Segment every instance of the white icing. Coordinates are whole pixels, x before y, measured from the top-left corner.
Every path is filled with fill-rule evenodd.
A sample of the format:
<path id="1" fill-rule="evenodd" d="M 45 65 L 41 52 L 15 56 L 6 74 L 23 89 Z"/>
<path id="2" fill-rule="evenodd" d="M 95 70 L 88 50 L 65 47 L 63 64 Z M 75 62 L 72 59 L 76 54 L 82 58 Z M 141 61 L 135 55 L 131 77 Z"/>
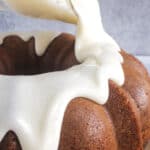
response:
<path id="1" fill-rule="evenodd" d="M 61 127 L 62 122 L 65 110 L 69 102 L 74 98 L 80 96 L 95 100 L 98 103 L 103 104 L 106 102 L 102 99 L 107 91 L 106 88 L 108 88 L 107 79 L 105 75 L 105 68 L 101 68 L 101 72 L 102 72 L 100 77 L 97 76 L 97 72 L 99 72 L 99 67 L 95 65 L 82 64 L 61 72 L 47 73 L 47 74 L 32 76 L 6 76 L 0 75 L 0 98 L 0 120 L 2 120 L 0 124 L 0 138 L 2 138 L 7 131 L 11 129 L 16 132 L 20 140 L 23 150 L 48 150 L 50 149 L 57 150 L 59 142 Z M 104 82 L 104 84 L 100 84 L 100 87 L 98 82 Z"/>
<path id="2" fill-rule="evenodd" d="M 73 23 L 77 23 L 77 32 L 75 50 L 76 57 L 82 64 L 61 72 L 47 73 L 47 74 L 32 76 L 5 76 L 1 75 L 0 78 L 0 120 L 4 120 L 0 124 L 0 138 L 2 138 L 7 131 L 11 129 L 17 134 L 24 150 L 48 150 L 50 149 L 57 150 L 59 142 L 61 127 L 64 113 L 69 102 L 76 97 L 85 97 L 93 100 L 100 104 L 106 103 L 109 95 L 108 81 L 111 79 L 119 85 L 122 85 L 124 81 L 124 76 L 121 64 L 124 61 L 119 53 L 120 48 L 116 43 L 104 30 L 101 20 L 100 12 L 97 0 L 19 0 L 4 0 L 8 2 L 8 5 L 16 10 L 26 15 L 30 15 L 34 17 L 57 19 Z M 40 45 L 47 45 L 48 39 L 46 39 L 46 43 Z M 39 43 L 40 39 L 41 38 L 35 38 L 39 40 L 35 43 Z M 38 44 L 37 49 L 41 49 Z M 40 51 L 39 55 L 44 53 Z"/>
<path id="3" fill-rule="evenodd" d="M 6 2 L 8 7 L 7 8 L 13 9 L 28 16 L 36 17 L 39 18 L 52 19 L 61 20 L 66 22 L 75 23 L 77 22 L 77 18 L 72 9 L 70 4 L 70 0 L 0 0 Z M 5 8 L 6 10 L 6 7 Z"/>
<path id="4" fill-rule="evenodd" d="M 58 36 L 59 36 L 60 33 L 56 32 L 44 31 L 39 32 L 35 31 L 31 31 L 33 32 L 6 32 L 0 33 L 0 44 L 2 44 L 4 38 L 10 35 L 19 35 L 24 41 L 28 41 L 31 37 L 34 37 L 35 39 L 35 46 L 36 54 L 39 56 L 43 55 L 48 46 L 52 40 Z"/>

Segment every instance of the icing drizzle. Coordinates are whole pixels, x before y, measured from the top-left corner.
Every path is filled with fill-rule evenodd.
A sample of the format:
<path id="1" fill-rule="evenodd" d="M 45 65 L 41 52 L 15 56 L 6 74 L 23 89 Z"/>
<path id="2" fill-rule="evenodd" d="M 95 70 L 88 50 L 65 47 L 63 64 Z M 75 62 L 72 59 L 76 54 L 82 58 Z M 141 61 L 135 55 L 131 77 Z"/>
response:
<path id="1" fill-rule="evenodd" d="M 119 85 L 122 85 L 124 81 L 124 76 L 121 64 L 124 61 L 119 53 L 120 48 L 116 43 L 104 30 L 101 20 L 100 12 L 97 0 L 20 0 L 5 0 L 9 6 L 26 15 L 43 18 L 53 19 L 57 19 L 78 24 L 77 25 L 77 30 L 75 50 L 76 57 L 82 64 L 73 67 L 64 71 L 32 76 L 8 76 L 0 75 L 0 116 L 0 120 L 4 120 L 0 124 L 0 137 L 1 139 L 8 130 L 13 130 L 18 136 L 24 150 L 47 150 L 51 149 L 56 150 L 58 149 L 59 140 L 61 129 L 64 113 L 68 104 L 73 98 L 80 97 L 85 97 L 93 100 L 100 104 L 106 103 L 109 95 L 108 81 L 111 79 Z M 36 37 L 36 43 L 37 55 L 42 55 L 46 47 L 51 40 L 59 34 L 41 33 L 32 33 L 28 35 L 26 34 L 18 33 L 22 38 L 26 39 L 33 35 Z M 1 36 L 1 41 L 6 35 L 6 34 Z M 7 114 L 7 117 L 3 117 Z M 59 11 L 55 10 L 59 9 Z"/>
<path id="2" fill-rule="evenodd" d="M 5 38 L 10 35 L 19 35 L 24 41 L 28 41 L 31 37 L 34 37 L 35 39 L 35 47 L 36 53 L 38 56 L 42 56 L 47 48 L 49 44 L 52 40 L 58 36 L 59 36 L 60 33 L 57 32 L 43 31 L 40 32 L 34 31 L 30 32 L 6 32 L 0 33 L 0 44 L 2 44 L 4 38 Z"/>

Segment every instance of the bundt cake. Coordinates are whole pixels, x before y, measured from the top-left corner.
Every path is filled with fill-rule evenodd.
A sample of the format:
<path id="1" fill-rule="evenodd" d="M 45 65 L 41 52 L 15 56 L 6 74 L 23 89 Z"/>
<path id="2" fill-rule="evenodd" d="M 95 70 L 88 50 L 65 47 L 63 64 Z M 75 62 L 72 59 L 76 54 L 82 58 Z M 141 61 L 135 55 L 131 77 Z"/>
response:
<path id="1" fill-rule="evenodd" d="M 37 36 L 34 36 L 28 40 L 24 39 L 20 34 L 4 36 L 0 49 L 0 129 L 0 150 L 60 150 L 140 150 L 144 149 L 150 139 L 150 79 L 148 73 L 142 64 L 135 58 L 124 51 L 120 51 L 120 48 L 113 38 L 106 33 L 103 27 L 98 1 L 96 0 L 45 0 L 41 1 L 29 0 L 5 0 L 7 6 L 25 15 L 35 17 L 60 20 L 76 24 L 77 28 L 76 39 L 72 35 L 66 34 L 57 35 L 54 39 L 44 38 L 37 40 Z M 43 48 L 44 52 L 39 51 L 39 46 L 37 46 L 41 41 L 42 44 L 50 42 L 47 48 Z"/>
<path id="2" fill-rule="evenodd" d="M 140 150 L 144 149 L 150 139 L 150 79 L 148 73 L 142 64 L 136 58 L 122 50 L 121 53 L 124 59 L 123 68 L 125 75 L 125 84 L 121 87 L 119 86 L 112 81 L 109 82 L 110 94 L 108 102 L 104 105 L 99 105 L 92 100 L 81 97 L 75 98 L 69 103 L 64 116 L 59 145 L 59 150 Z M 54 39 L 49 45 L 43 56 L 37 56 L 35 52 L 35 41 L 34 37 L 27 41 L 25 41 L 18 36 L 10 36 L 6 37 L 0 47 L 0 72 L 2 76 L 32 75 L 63 70 L 80 63 L 75 59 L 74 48 L 74 43 L 75 41 L 74 36 L 67 34 L 61 34 Z M 10 128 L 1 141 L 0 146 L 0 150 L 22 150 L 22 145 L 18 137 L 17 133 Z M 8 118 L 7 113 L 3 118 Z M 0 101 L 3 100 L 1 96 Z M 2 119 L 0 123 L 3 123 Z"/>

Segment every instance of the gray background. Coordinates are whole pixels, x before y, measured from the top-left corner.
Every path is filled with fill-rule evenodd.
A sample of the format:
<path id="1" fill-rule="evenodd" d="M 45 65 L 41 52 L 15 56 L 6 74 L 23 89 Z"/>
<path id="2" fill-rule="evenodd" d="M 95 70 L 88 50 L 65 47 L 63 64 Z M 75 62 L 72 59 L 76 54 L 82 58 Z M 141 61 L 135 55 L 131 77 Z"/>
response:
<path id="1" fill-rule="evenodd" d="M 150 55 L 150 0 L 100 0 L 101 3 L 100 3 L 103 21 L 106 30 L 113 36 L 123 49 L 125 49 L 131 53 L 135 54 L 136 55 Z M 2 12 L 4 11 L 0 12 L 0 31 L 5 31 L 26 30 L 40 30 L 47 29 L 59 31 L 69 32 L 74 33 L 76 28 L 72 25 L 66 24 L 59 22 L 43 20 L 39 20 L 31 19 L 27 17 L 20 16 L 14 13 L 10 12 Z"/>

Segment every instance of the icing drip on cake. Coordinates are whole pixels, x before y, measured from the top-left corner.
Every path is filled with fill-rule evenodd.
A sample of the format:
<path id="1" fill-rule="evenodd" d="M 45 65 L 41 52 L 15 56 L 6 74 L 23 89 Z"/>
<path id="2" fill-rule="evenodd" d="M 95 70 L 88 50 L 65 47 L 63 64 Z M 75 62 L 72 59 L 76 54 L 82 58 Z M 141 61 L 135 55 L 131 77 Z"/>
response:
<path id="1" fill-rule="evenodd" d="M 59 72 L 49 73 L 41 75 L 31 76 L 6 76 L 0 75 L 0 94 L 1 98 L 0 111 L 0 119 L 3 120 L 0 124 L 0 138 L 2 139 L 7 131 L 12 130 L 17 134 L 21 143 L 23 150 L 48 150 L 50 149 L 57 150 L 59 142 L 61 127 L 63 119 L 64 113 L 69 102 L 74 98 L 79 96 L 86 97 L 90 99 L 94 100 L 98 103 L 104 103 L 101 97 L 101 92 L 105 92 L 105 87 L 106 89 L 107 84 L 99 86 L 99 82 L 106 80 L 105 76 L 101 76 L 100 79 L 96 78 L 97 72 L 99 71 L 99 67 L 94 65 L 89 66 L 86 64 L 81 64 L 83 65 L 76 66 L 65 71 Z"/>
<path id="2" fill-rule="evenodd" d="M 112 38 L 104 31 L 102 23 L 97 0 L 42 0 L 7 0 L 9 6 L 26 15 L 44 18 L 57 19 L 78 24 L 77 25 L 76 45 L 75 49 L 76 57 L 81 63 L 81 64 L 64 71 L 56 72 L 33 76 L 8 76 L 0 75 L 0 116 L 0 120 L 4 120 L 0 124 L 0 137 L 1 139 L 8 130 L 13 130 L 18 136 L 22 146 L 23 150 L 47 150 L 51 149 L 56 150 L 58 149 L 59 140 L 64 113 L 68 104 L 73 98 L 80 97 L 85 97 L 93 100 L 100 104 L 106 103 L 109 95 L 108 81 L 111 79 L 119 85 L 122 85 L 124 81 L 124 76 L 121 64 L 124 61 L 119 53 L 120 48 Z M 47 42 L 51 40 L 51 34 L 46 34 L 47 39 L 41 45 L 40 41 L 42 37 L 36 35 L 36 42 L 37 54 L 40 55 L 44 53 L 44 51 L 40 49 L 47 47 Z M 20 34 L 23 38 L 30 37 L 25 35 Z M 3 117 L 7 115 L 7 117 Z"/>
<path id="3" fill-rule="evenodd" d="M 43 32 L 45 31 L 38 32 L 34 31 L 30 32 L 8 32 L 0 33 L 0 44 L 2 44 L 4 38 L 5 38 L 10 35 L 17 35 L 21 37 L 24 41 L 28 41 L 31 37 L 34 37 L 35 39 L 35 47 L 36 53 L 38 56 L 42 56 L 47 48 L 51 41 L 58 36 L 59 36 L 60 33 L 53 32 L 47 31 Z"/>

